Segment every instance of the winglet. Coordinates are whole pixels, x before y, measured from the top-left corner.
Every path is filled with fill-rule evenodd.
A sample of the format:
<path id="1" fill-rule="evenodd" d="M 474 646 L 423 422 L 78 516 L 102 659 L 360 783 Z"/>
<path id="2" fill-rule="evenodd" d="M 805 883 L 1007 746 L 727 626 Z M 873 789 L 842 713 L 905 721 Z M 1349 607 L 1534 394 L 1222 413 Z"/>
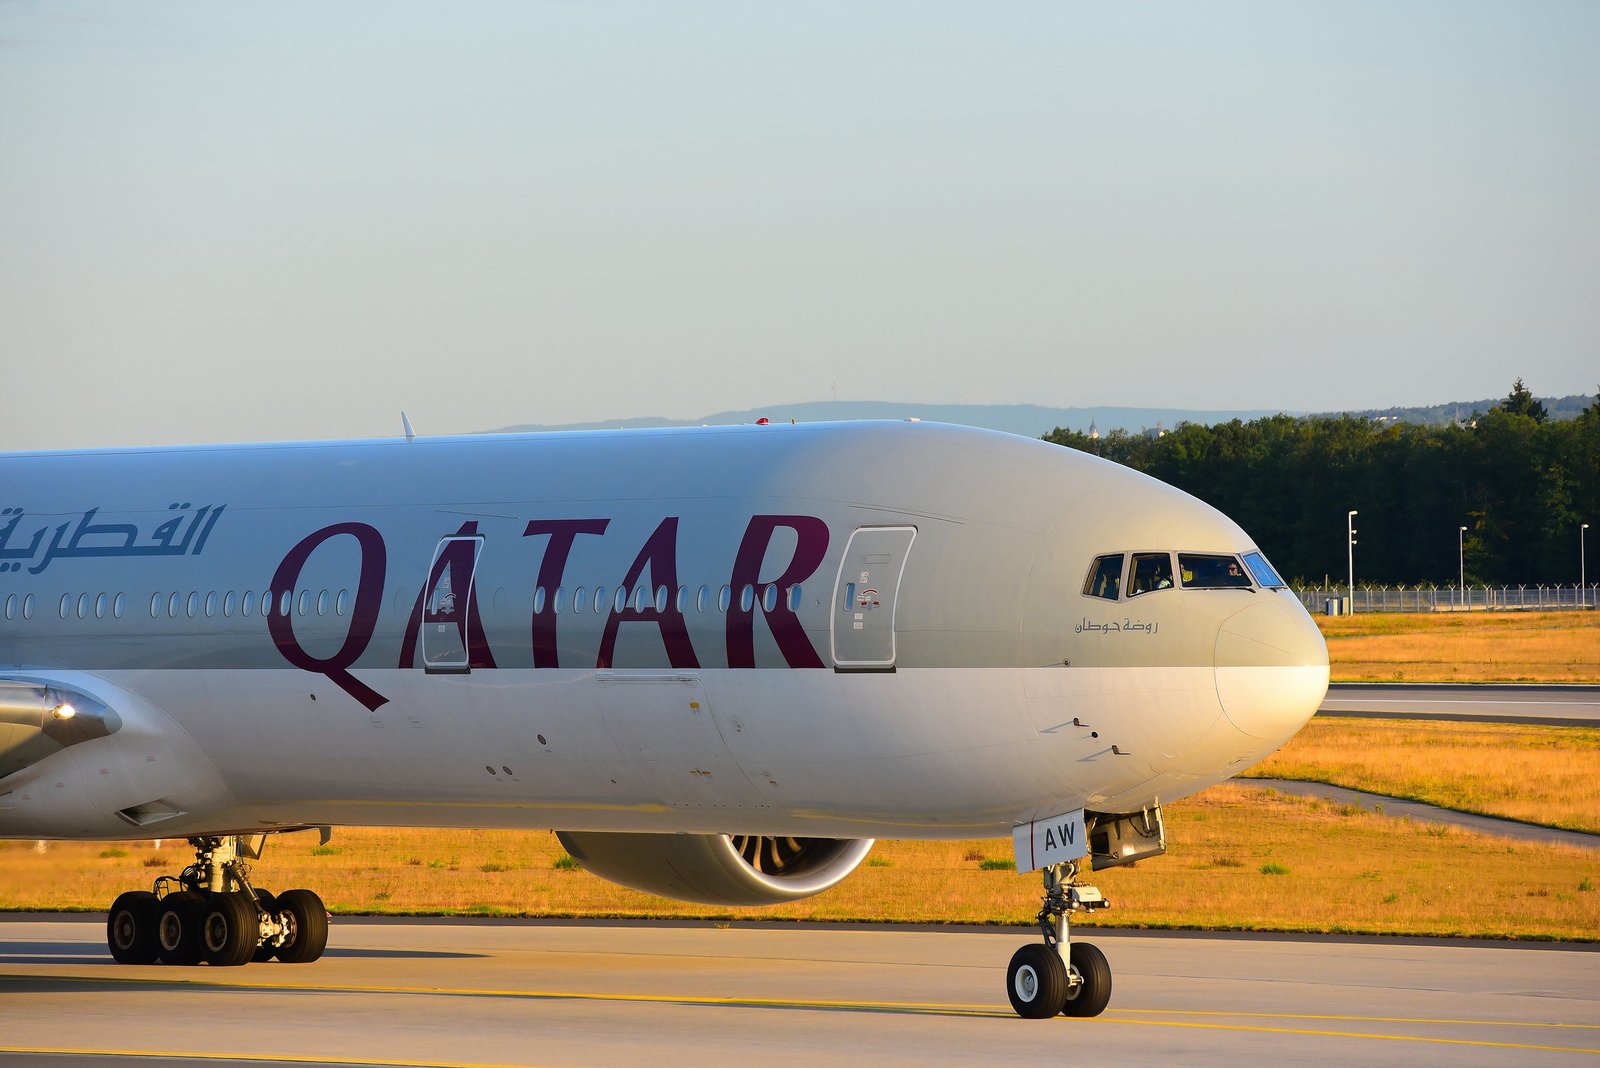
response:
<path id="1" fill-rule="evenodd" d="M 405 411 L 402 410 L 401 414 L 403 429 L 405 437 L 408 442 L 414 442 L 416 437 L 415 432 Z"/>

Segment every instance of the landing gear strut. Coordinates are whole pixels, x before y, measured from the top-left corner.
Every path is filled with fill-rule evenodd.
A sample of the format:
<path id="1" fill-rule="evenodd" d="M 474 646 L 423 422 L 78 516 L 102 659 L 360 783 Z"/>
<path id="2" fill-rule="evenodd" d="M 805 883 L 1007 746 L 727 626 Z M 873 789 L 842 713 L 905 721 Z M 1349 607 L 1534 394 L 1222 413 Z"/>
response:
<path id="1" fill-rule="evenodd" d="M 1021 947 L 1012 958 L 1007 971 L 1007 992 L 1014 1010 L 1024 1018 L 1044 1019 L 1060 1015 L 1091 1017 L 1103 1012 L 1109 1001 L 1112 983 L 1110 968 L 1101 950 L 1086 942 L 1069 942 L 1069 915 L 1074 912 L 1104 908 L 1110 905 L 1097 888 L 1076 883 L 1077 862 L 1064 862 L 1042 868 L 1045 894 L 1036 920 L 1044 940 Z"/>
<path id="2" fill-rule="evenodd" d="M 276 896 L 251 886 L 245 857 L 259 858 L 265 835 L 246 838 L 234 836 L 189 838 L 197 859 L 177 876 L 163 875 L 156 879 L 152 891 L 129 891 L 116 898 L 107 917 L 107 941 L 111 954 L 119 963 L 195 965 L 203 961 L 216 966 L 236 966 L 274 958 L 291 964 L 318 960 L 326 946 L 329 922 L 322 901 L 310 890 L 295 889 Z"/>

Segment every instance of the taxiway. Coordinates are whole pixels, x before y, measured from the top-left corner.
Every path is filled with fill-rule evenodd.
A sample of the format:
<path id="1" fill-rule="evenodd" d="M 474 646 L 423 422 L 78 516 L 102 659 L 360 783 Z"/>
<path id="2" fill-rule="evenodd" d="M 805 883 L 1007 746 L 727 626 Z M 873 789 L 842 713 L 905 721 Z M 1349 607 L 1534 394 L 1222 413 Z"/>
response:
<path id="1" fill-rule="evenodd" d="M 1318 713 L 1324 716 L 1406 717 L 1421 719 L 1483 721 L 1534 724 L 1584 726 L 1600 725 L 1600 686 L 1582 685 L 1461 684 L 1396 684 L 1332 683 Z"/>
<path id="2" fill-rule="evenodd" d="M 0 922 L 0 1054 L 16 1063 L 136 1064 L 153 1055 L 195 1065 L 249 1063 L 430 1065 L 705 1064 L 1057 1063 L 1064 1058 L 1095 1064 L 1286 1065 L 1348 1063 L 1424 1065 L 1600 1063 L 1600 951 L 1586 947 L 1292 936 L 1092 932 L 1116 971 L 1112 1008 L 1095 1020 L 1024 1021 L 1012 1016 L 1002 989 L 1004 962 L 1029 933 L 1021 930 L 835 926 L 339 920 L 329 955 L 313 966 L 270 964 L 231 969 L 114 966 L 106 955 L 99 919 L 11 918 Z"/>

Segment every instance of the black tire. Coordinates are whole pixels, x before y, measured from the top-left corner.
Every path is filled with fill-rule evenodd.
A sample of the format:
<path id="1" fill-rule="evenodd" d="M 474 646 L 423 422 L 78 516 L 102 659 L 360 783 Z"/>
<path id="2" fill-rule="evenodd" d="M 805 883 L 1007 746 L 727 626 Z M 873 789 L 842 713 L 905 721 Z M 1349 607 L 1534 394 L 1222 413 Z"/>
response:
<path id="1" fill-rule="evenodd" d="M 294 889 L 285 892 L 276 899 L 276 911 L 289 924 L 290 930 L 284 942 L 276 951 L 277 958 L 284 963 L 308 963 L 319 959 L 326 946 L 328 934 L 328 917 L 322 900 L 313 892 L 303 889 Z"/>
<path id="2" fill-rule="evenodd" d="M 156 962 L 159 954 L 156 932 L 159 903 L 154 894 L 146 891 L 134 891 L 121 894 L 113 903 L 107 917 L 107 943 L 111 954 L 117 962 L 123 964 L 146 965 Z"/>
<path id="3" fill-rule="evenodd" d="M 252 958 L 253 962 L 262 963 L 271 961 L 276 956 L 277 946 L 269 941 L 261 941 L 255 950 Z M 276 898 L 271 892 L 256 888 L 255 895 L 261 912 L 270 915 L 277 911 Z"/>
<path id="4" fill-rule="evenodd" d="M 201 937 L 205 961 L 213 966 L 234 967 L 248 963 L 254 955 L 259 937 L 259 917 L 253 901 L 242 892 L 208 894 L 201 917 Z"/>
<path id="5" fill-rule="evenodd" d="M 1092 1017 L 1101 1014 L 1108 1005 L 1112 990 L 1112 976 L 1108 961 L 1102 952 L 1090 942 L 1070 942 L 1069 958 L 1072 967 L 1083 981 L 1067 991 L 1062 1014 L 1075 1017 Z"/>
<path id="6" fill-rule="evenodd" d="M 161 900 L 157 918 L 157 939 L 159 956 L 164 963 L 185 966 L 198 964 L 202 958 L 201 921 L 204 899 L 195 891 L 183 891 L 167 895 Z"/>
<path id="7" fill-rule="evenodd" d="M 1041 943 L 1030 943 L 1022 947 L 1013 955 L 1007 970 L 1007 992 L 1012 1006 L 1019 1016 L 1030 1019 L 1052 1018 L 1060 1014 L 1066 997 L 1067 977 L 1066 968 L 1056 950 Z"/>

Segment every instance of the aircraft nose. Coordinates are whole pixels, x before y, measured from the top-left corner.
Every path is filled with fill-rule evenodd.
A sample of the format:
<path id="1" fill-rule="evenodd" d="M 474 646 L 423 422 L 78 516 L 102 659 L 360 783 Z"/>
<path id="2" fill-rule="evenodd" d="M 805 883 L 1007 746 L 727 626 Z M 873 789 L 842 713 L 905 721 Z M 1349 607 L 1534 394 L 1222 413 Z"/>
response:
<path id="1" fill-rule="evenodd" d="M 1315 714 L 1327 692 L 1329 672 L 1326 644 L 1313 621 L 1300 603 L 1287 591 L 1267 592 L 1249 606 L 1227 618 L 1220 627 L 1215 648 L 1215 672 L 1218 697 L 1225 714 L 1238 730 L 1252 737 L 1281 742 L 1292 736 Z"/>

